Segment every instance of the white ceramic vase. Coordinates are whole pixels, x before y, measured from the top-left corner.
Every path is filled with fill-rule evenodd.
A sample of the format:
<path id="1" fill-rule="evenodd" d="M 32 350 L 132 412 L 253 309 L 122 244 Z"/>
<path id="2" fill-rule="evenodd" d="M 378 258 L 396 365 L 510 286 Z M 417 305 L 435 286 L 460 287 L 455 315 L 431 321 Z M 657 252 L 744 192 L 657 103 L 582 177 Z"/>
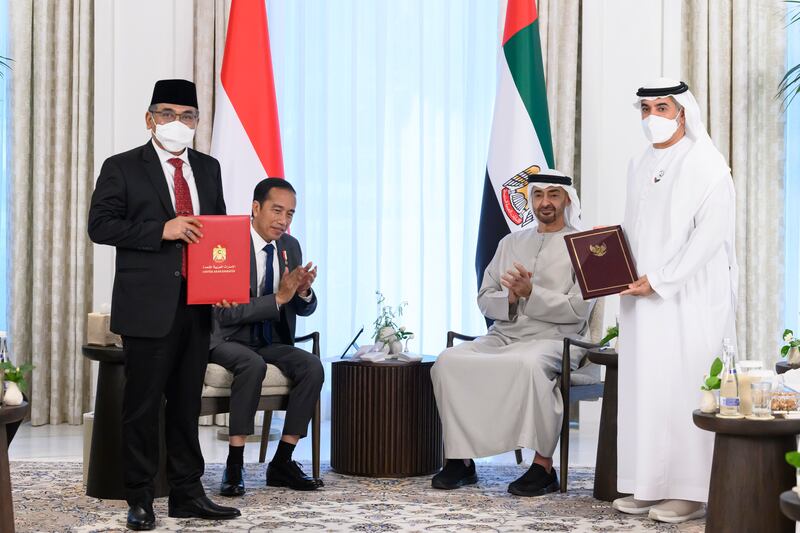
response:
<path id="1" fill-rule="evenodd" d="M 700 410 L 704 413 L 716 413 L 717 409 L 717 400 L 715 395 L 713 391 L 703 390 L 702 392 L 701 405 Z"/>
<path id="2" fill-rule="evenodd" d="M 379 330 L 377 341 L 385 344 L 389 349 L 389 354 L 398 354 L 402 352 L 402 342 L 396 338 L 396 331 L 394 328 L 387 326 Z"/>
<path id="3" fill-rule="evenodd" d="M 792 347 L 787 355 L 787 361 L 790 366 L 795 367 L 800 367 L 800 349 L 797 347 Z"/>
<path id="4" fill-rule="evenodd" d="M 3 396 L 3 404 L 11 406 L 15 406 L 20 405 L 23 401 L 23 396 L 16 382 L 5 382 L 5 392 Z"/>

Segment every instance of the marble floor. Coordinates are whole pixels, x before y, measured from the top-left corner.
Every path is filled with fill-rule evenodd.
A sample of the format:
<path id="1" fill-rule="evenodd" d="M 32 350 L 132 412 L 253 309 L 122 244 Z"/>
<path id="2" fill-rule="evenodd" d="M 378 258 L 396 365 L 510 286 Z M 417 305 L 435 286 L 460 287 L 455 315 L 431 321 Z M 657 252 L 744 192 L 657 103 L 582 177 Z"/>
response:
<path id="1" fill-rule="evenodd" d="M 21 426 L 9 450 L 10 461 L 82 461 L 84 450 L 84 426 L 60 425 L 46 425 L 34 427 L 27 423 Z M 599 412 L 600 402 L 582 402 L 580 428 L 571 430 L 570 437 L 570 464 L 578 466 L 594 466 L 598 434 L 598 422 L 594 412 Z M 227 456 L 227 441 L 218 439 L 217 433 L 220 428 L 215 426 L 200 426 L 199 431 L 201 444 L 206 463 L 223 463 Z M 321 461 L 328 461 L 330 457 L 330 423 L 326 421 L 321 424 Z M 311 456 L 311 446 L 310 439 L 302 439 L 294 454 L 295 459 L 310 464 Z M 477 463 L 513 464 L 515 460 L 513 451 L 501 455 L 479 459 Z M 245 456 L 246 462 L 257 462 L 259 445 L 256 441 L 246 446 Z M 267 454 L 268 461 L 275 449 L 276 443 L 270 442 Z M 529 462 L 532 455 L 531 450 L 524 450 L 524 458 Z M 276 417 L 272 428 L 279 428 L 281 423 Z M 559 450 L 555 451 L 555 458 L 559 456 Z"/>

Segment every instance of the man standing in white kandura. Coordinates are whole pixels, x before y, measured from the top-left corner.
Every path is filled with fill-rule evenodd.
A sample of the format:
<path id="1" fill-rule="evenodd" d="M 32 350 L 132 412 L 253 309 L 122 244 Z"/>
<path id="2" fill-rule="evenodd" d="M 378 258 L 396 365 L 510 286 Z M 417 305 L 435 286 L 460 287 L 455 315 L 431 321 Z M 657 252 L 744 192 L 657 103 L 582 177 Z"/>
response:
<path id="1" fill-rule="evenodd" d="M 558 490 L 558 480 L 552 465 L 552 456 L 559 437 L 564 409 L 557 381 L 562 365 L 562 344 L 564 336 L 580 336 L 585 333 L 592 304 L 582 298 L 570 261 L 564 235 L 580 230 L 580 204 L 571 179 L 554 170 L 529 176 L 529 199 L 538 227 L 511 233 L 502 239 L 492 260 L 486 268 L 477 303 L 483 315 L 495 321 L 486 335 L 445 350 L 438 358 L 432 369 L 433 388 L 442 423 L 446 465 L 432 480 L 432 487 L 440 489 L 452 489 L 478 482 L 473 457 L 489 456 L 523 447 L 533 449 L 536 453 L 530 469 L 507 487 L 510 493 L 520 496 L 537 496 Z M 583 353 L 572 353 L 571 366 L 576 369 Z"/>
<path id="2" fill-rule="evenodd" d="M 699 403 L 698 385 L 716 355 L 721 352 L 724 337 L 735 339 L 735 312 L 738 272 L 734 248 L 735 196 L 729 166 L 712 142 L 701 121 L 698 104 L 685 83 L 663 78 L 638 89 L 636 107 L 640 110 L 645 135 L 652 144 L 629 165 L 624 226 L 638 271 L 645 274 L 621 294 L 619 358 L 618 491 L 633 495 L 613 501 L 613 508 L 629 514 L 647 514 L 654 520 L 676 523 L 704 516 L 708 495 L 714 436 L 693 426 L 692 412 Z"/>

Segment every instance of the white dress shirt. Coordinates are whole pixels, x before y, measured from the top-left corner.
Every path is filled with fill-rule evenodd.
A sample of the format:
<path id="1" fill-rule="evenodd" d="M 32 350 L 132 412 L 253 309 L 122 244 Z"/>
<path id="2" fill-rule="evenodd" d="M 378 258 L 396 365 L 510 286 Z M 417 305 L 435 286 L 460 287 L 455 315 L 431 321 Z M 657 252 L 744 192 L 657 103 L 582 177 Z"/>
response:
<path id="1" fill-rule="evenodd" d="M 183 172 L 183 176 L 188 185 L 192 202 L 193 214 L 198 215 L 200 211 L 198 193 L 192 170 L 188 158 L 188 149 L 185 149 L 181 154 L 177 156 L 159 147 L 153 139 L 151 143 L 155 149 L 160 161 L 164 173 L 173 207 L 175 210 L 175 193 L 174 180 L 175 168 L 168 160 L 176 157 L 180 159 L 184 162 L 182 168 Z"/>
<path id="2" fill-rule="evenodd" d="M 274 248 L 273 255 L 273 289 L 272 293 L 277 293 L 280 281 L 280 270 L 276 243 L 274 240 L 267 242 L 261 237 L 251 224 L 250 230 L 255 253 L 257 274 L 257 296 L 263 296 L 265 291 L 266 259 L 267 254 L 264 248 L 267 244 L 272 244 Z"/>
<path id="3" fill-rule="evenodd" d="M 257 274 L 257 296 L 264 296 L 266 268 L 266 252 L 263 248 L 268 244 L 272 244 L 274 248 L 273 257 L 273 293 L 277 293 L 279 287 L 281 274 L 278 256 L 277 244 L 274 240 L 270 241 L 265 241 L 251 224 L 250 229 L 255 255 Z M 299 297 L 306 302 L 311 302 L 313 295 L 313 289 L 310 289 L 306 296 L 298 294 Z"/>

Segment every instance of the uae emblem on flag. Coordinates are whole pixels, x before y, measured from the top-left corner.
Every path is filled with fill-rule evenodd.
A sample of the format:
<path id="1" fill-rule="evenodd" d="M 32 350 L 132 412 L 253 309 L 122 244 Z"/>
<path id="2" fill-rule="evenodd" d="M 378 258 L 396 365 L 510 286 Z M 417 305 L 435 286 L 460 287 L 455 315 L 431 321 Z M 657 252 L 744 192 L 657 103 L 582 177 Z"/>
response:
<path id="1" fill-rule="evenodd" d="M 507 0 L 500 3 L 500 45 L 498 53 L 498 83 L 484 186 L 476 255 L 476 270 L 479 288 L 486 267 L 491 260 L 501 239 L 510 232 L 529 228 L 534 220 L 528 201 L 527 193 L 528 177 L 542 169 L 553 168 L 553 153 L 549 122 L 538 20 L 535 0 Z"/>
<path id="2" fill-rule="evenodd" d="M 216 90 L 215 109 L 211 153 L 220 163 L 227 214 L 250 214 L 253 190 L 258 182 L 267 177 L 285 177 L 284 173 L 277 105 L 274 85 L 265 1 L 232 0 L 220 77 Z"/>
<path id="3" fill-rule="evenodd" d="M 524 228 L 534 220 L 534 218 L 530 208 L 528 194 L 529 176 L 539 173 L 540 167 L 536 165 L 532 165 L 523 171 L 515 175 L 503 184 L 501 194 L 503 210 L 512 223 L 520 228 Z"/>

